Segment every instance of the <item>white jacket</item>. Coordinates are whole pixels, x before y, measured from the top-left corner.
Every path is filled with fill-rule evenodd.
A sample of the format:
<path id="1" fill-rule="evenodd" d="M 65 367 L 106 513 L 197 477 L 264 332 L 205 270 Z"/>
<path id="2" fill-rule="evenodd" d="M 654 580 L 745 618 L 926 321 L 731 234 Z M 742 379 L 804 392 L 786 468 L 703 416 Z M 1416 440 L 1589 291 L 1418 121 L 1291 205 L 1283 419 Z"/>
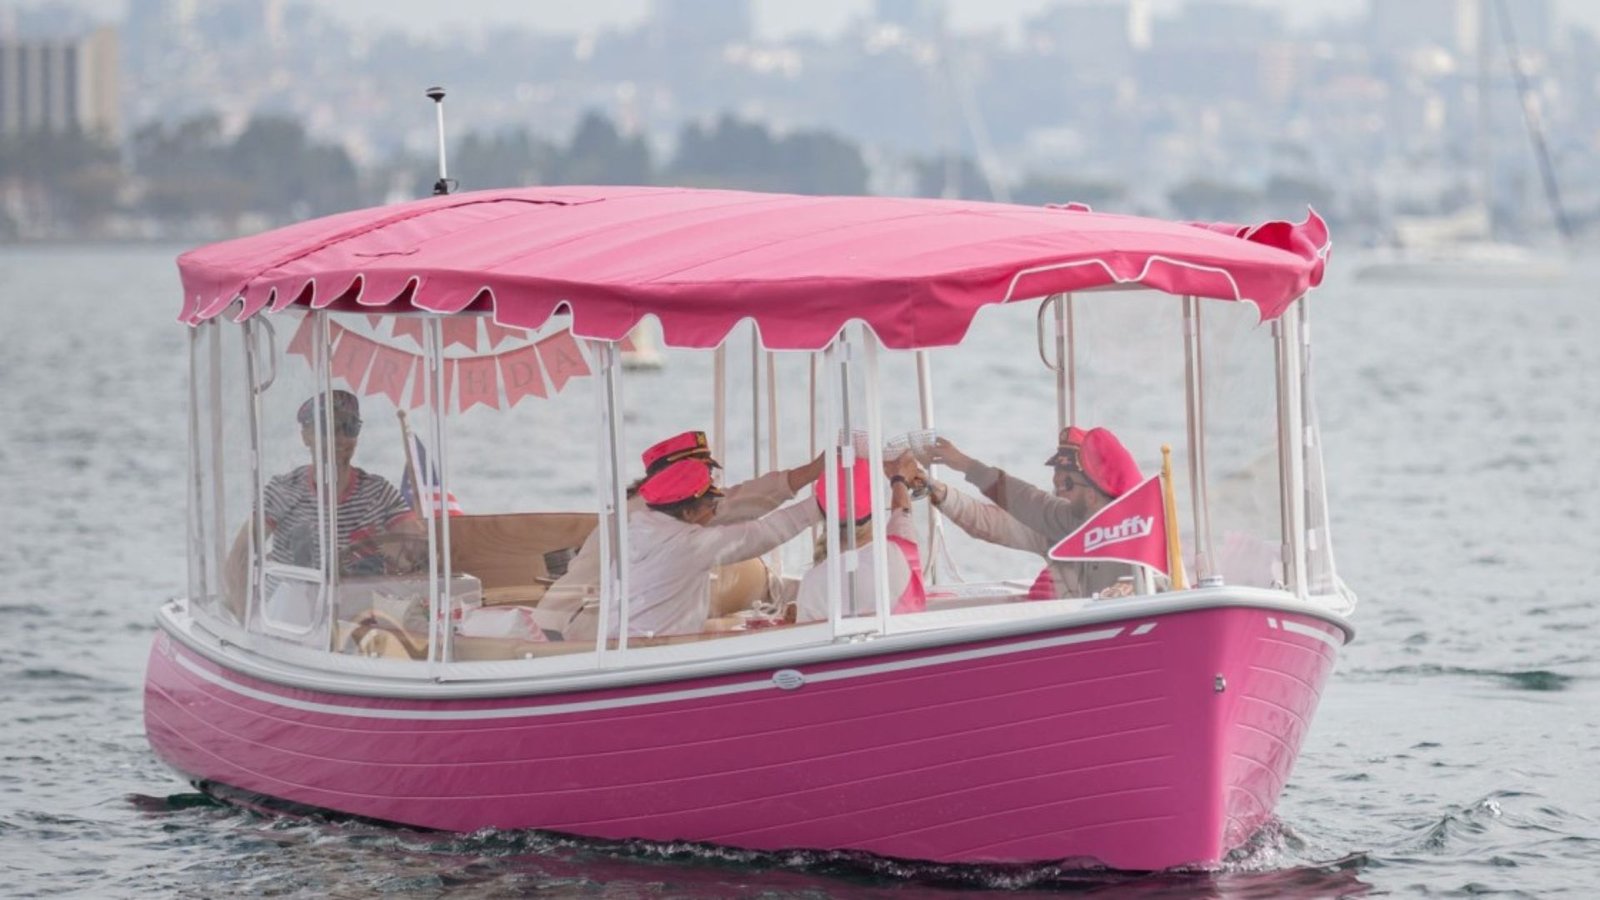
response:
<path id="1" fill-rule="evenodd" d="M 851 595 L 847 587 L 842 615 L 847 616 L 872 614 L 875 609 L 876 578 L 875 573 L 875 556 L 872 541 L 857 547 L 858 567 L 854 573 L 844 573 L 848 584 L 853 584 L 853 605 L 847 600 Z M 828 616 L 828 602 L 826 560 L 817 563 L 801 580 L 796 598 L 797 622 L 825 620 Z M 890 541 L 886 548 L 888 589 L 891 609 L 910 584 L 911 572 L 905 553 Z M 917 544 L 917 535 L 909 510 L 893 510 L 886 524 L 886 536 L 900 537 Z"/>
<path id="2" fill-rule="evenodd" d="M 592 532 L 569 562 L 567 570 L 548 590 L 538 604 L 539 609 L 567 614 L 570 620 L 588 600 L 597 600 L 600 569 L 599 538 Z M 786 470 L 767 473 L 726 489 L 725 495 L 719 503 L 713 525 L 748 521 L 776 509 L 795 495 L 789 487 Z M 648 508 L 641 497 L 636 495 L 627 501 L 626 511 L 630 522 Z"/>
<path id="3" fill-rule="evenodd" d="M 752 558 L 778 547 L 823 517 L 816 503 L 809 500 L 785 507 L 753 521 L 723 525 L 692 525 L 667 514 L 648 509 L 629 517 L 629 552 L 630 636 L 654 636 L 698 633 L 704 630 L 710 611 L 710 572 L 716 566 Z"/>

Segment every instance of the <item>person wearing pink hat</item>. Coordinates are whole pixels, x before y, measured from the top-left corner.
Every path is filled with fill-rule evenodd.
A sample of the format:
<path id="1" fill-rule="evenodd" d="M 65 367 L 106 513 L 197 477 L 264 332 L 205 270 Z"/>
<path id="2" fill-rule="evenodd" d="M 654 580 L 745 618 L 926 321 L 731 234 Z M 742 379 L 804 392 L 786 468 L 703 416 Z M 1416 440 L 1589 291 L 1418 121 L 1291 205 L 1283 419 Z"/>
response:
<path id="1" fill-rule="evenodd" d="M 730 487 L 720 488 L 721 496 L 715 507 L 712 523 L 720 525 L 748 521 L 776 509 L 795 496 L 798 490 L 815 479 L 823 471 L 821 455 L 810 463 L 790 469 L 770 472 Z M 569 561 L 565 572 L 551 585 L 538 604 L 538 608 L 566 615 L 570 624 L 579 627 L 566 629 L 580 635 L 593 622 L 580 623 L 576 618 L 585 605 L 595 603 L 600 574 L 599 541 L 592 533 Z M 650 476 L 675 463 L 685 460 L 698 460 L 711 468 L 721 469 L 720 463 L 712 457 L 705 432 L 696 430 L 683 432 L 656 442 L 640 454 L 646 475 L 631 484 L 627 491 L 627 513 L 630 518 L 647 508 L 639 494 L 640 487 Z"/>
<path id="2" fill-rule="evenodd" d="M 729 524 L 716 524 L 719 506 L 725 494 L 715 484 L 710 466 L 704 459 L 686 458 L 670 462 L 643 480 L 637 492 L 645 507 L 628 518 L 630 637 L 655 637 L 704 632 L 711 609 L 711 572 L 715 567 L 756 557 L 778 547 L 823 517 L 816 503 L 796 502 L 755 519 Z M 613 637 L 621 629 L 614 619 Z"/>
<path id="3" fill-rule="evenodd" d="M 951 489 L 941 481 L 929 480 L 930 498 L 949 519 L 966 532 L 982 540 L 1035 553 L 1047 559 L 1049 549 L 1081 525 L 1112 500 L 1140 484 L 1143 479 L 1135 460 L 1113 433 L 1104 428 L 1081 429 L 1074 426 L 1061 430 L 1056 451 L 1045 463 L 1053 469 L 1053 495 L 975 459 L 944 438 L 936 439 L 928 461 L 942 463 L 962 473 L 991 503 Z M 1106 596 L 1121 590 L 1117 579 L 1133 574 L 1133 567 L 1123 563 L 1048 561 L 1049 587 L 1044 586 L 1044 572 L 1039 579 L 1040 594 L 1055 597 Z M 914 481 L 926 477 L 907 456 L 897 461 L 898 470 Z"/>
<path id="4" fill-rule="evenodd" d="M 841 526 L 840 548 L 849 547 L 852 536 L 860 556 L 857 570 L 844 576 L 847 580 L 844 616 L 871 614 L 875 609 L 876 575 L 875 554 L 871 550 L 872 534 L 871 468 L 862 460 L 849 472 L 839 467 L 836 502 L 829 503 L 824 476 L 819 476 L 813 490 L 820 508 L 836 507 Z M 888 589 L 893 613 L 916 612 L 926 608 L 926 596 L 921 577 L 917 534 L 911 518 L 911 495 L 908 477 L 897 473 L 890 477 L 890 516 L 884 527 L 890 545 L 886 552 Z M 819 541 L 816 565 L 801 579 L 796 596 L 796 622 L 825 620 L 829 613 L 825 541 Z M 848 521 L 846 497 L 853 497 L 854 522 Z"/>

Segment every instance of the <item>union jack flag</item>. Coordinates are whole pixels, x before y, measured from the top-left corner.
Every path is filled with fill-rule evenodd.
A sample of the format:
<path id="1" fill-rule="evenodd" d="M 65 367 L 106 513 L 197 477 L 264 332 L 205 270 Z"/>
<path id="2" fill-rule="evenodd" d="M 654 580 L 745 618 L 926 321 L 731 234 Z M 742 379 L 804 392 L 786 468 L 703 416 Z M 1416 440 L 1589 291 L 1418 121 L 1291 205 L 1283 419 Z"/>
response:
<path id="1" fill-rule="evenodd" d="M 402 477 L 400 490 L 402 497 L 418 516 L 432 516 L 444 511 L 452 516 L 464 514 L 455 494 L 440 489 L 440 476 L 437 468 L 428 457 L 422 441 L 414 433 L 411 437 L 411 466 Z M 422 488 L 419 495 L 417 485 L 420 481 Z"/>

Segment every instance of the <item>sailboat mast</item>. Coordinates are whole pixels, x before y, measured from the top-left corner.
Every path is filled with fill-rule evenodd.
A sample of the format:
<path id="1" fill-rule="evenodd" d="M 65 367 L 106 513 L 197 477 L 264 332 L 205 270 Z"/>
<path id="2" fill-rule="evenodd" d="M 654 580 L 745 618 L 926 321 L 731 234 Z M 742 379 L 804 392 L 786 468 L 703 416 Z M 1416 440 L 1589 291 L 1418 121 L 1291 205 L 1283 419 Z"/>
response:
<path id="1" fill-rule="evenodd" d="M 1571 241 L 1572 231 L 1563 206 L 1553 165 L 1537 110 L 1533 104 L 1531 85 L 1523 66 L 1511 16 L 1505 0 L 1490 0 L 1495 9 L 1501 34 L 1523 115 L 1534 151 L 1545 193 L 1556 225 L 1564 240 Z M 1486 27 L 1480 27 L 1480 32 L 1486 32 Z"/>

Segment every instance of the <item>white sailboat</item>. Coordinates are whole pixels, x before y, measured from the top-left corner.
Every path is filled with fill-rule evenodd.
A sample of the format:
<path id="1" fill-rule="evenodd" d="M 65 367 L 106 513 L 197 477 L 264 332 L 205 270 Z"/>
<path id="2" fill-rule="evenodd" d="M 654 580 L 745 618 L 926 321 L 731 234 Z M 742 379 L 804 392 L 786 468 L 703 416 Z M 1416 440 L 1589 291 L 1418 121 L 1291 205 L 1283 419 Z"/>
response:
<path id="1" fill-rule="evenodd" d="M 1567 278 L 1568 260 L 1558 247 L 1513 242 L 1497 238 L 1492 212 L 1493 182 L 1490 111 L 1490 41 L 1491 13 L 1495 14 L 1510 70 L 1513 76 L 1555 224 L 1563 239 L 1570 237 L 1553 170 L 1536 114 L 1528 105 L 1529 89 L 1521 66 L 1512 24 L 1503 0 L 1481 0 L 1478 21 L 1478 109 L 1477 134 L 1480 180 L 1474 201 L 1456 212 L 1433 215 L 1396 215 L 1391 245 L 1374 250 L 1354 274 L 1357 280 L 1444 285 L 1496 285 L 1558 282 Z"/>

